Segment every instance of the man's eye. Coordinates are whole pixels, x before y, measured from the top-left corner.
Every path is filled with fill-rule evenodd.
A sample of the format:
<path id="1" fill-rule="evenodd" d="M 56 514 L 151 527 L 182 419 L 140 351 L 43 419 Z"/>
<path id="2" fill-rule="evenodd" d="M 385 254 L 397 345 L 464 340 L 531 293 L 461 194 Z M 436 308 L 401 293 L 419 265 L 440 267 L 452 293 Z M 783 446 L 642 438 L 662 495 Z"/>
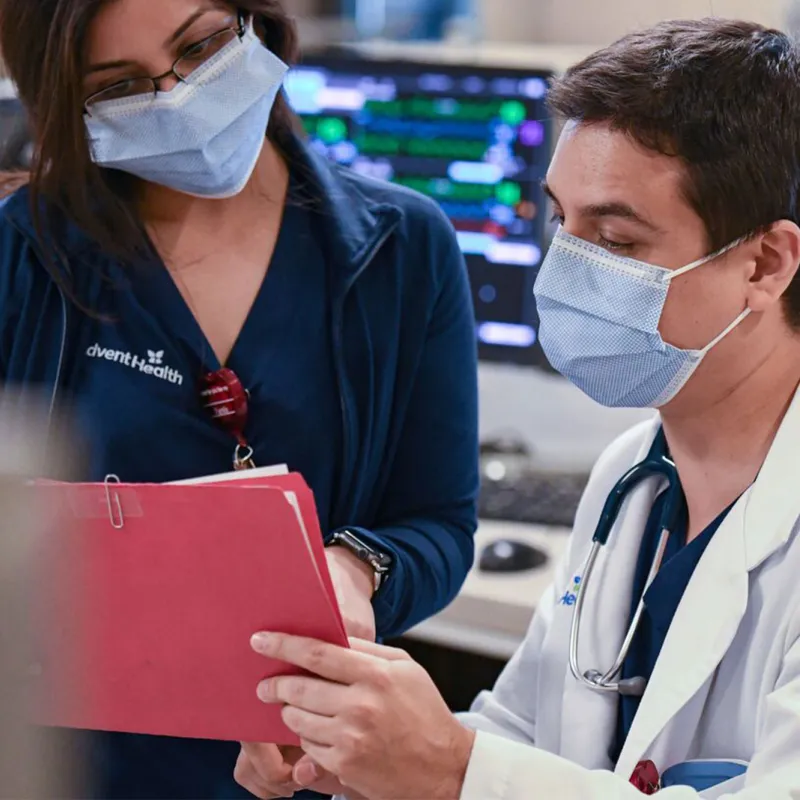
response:
<path id="1" fill-rule="evenodd" d="M 605 249 L 614 252 L 624 252 L 632 248 L 633 244 L 629 242 L 619 242 L 610 240 L 598 233 L 598 244 Z"/>

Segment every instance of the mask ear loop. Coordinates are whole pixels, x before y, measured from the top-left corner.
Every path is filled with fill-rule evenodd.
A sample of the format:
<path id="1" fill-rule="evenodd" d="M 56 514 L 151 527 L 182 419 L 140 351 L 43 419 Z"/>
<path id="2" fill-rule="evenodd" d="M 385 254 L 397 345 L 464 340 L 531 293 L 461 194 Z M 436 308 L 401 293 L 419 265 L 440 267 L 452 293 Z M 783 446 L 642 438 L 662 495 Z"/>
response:
<path id="1" fill-rule="evenodd" d="M 751 313 L 751 309 L 748 307 L 729 325 L 703 349 L 699 351 L 701 355 L 705 355 L 707 353 L 743 322 Z"/>
<path id="2" fill-rule="evenodd" d="M 737 247 L 745 241 L 744 236 L 734 241 L 721 249 L 699 259 L 685 266 L 664 274 L 664 282 L 669 284 L 676 278 L 710 262 L 724 255 Z"/>
<path id="3" fill-rule="evenodd" d="M 664 282 L 668 284 L 678 277 L 712 261 L 731 251 L 745 241 L 745 237 L 741 237 L 723 248 L 707 256 L 701 258 L 683 267 L 665 274 Z M 726 328 L 705 347 L 696 352 L 702 357 L 706 354 L 744 321 L 751 314 L 751 310 L 748 306 Z"/>

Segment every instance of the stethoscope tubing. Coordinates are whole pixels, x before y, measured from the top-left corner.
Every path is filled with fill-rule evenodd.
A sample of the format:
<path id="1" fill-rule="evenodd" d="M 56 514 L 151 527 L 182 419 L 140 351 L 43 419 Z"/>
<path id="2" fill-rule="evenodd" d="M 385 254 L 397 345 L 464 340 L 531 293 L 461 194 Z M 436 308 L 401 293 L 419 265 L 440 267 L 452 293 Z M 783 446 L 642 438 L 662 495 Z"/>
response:
<path id="1" fill-rule="evenodd" d="M 642 676 L 617 681 L 629 653 L 645 607 L 644 596 L 660 569 L 669 538 L 674 526 L 681 489 L 676 468 L 670 459 L 663 455 L 658 458 L 651 457 L 630 469 L 613 488 L 604 505 L 581 576 L 580 586 L 576 594 L 569 639 L 569 667 L 574 678 L 590 689 L 604 693 L 617 693 L 624 696 L 642 696 L 648 681 Z M 641 595 L 616 659 L 610 669 L 603 673 L 596 670 L 582 670 L 579 663 L 579 637 L 587 591 L 601 548 L 605 546 L 626 496 L 644 479 L 659 475 L 664 477 L 668 484 L 665 506 L 661 521 L 658 545 Z"/>

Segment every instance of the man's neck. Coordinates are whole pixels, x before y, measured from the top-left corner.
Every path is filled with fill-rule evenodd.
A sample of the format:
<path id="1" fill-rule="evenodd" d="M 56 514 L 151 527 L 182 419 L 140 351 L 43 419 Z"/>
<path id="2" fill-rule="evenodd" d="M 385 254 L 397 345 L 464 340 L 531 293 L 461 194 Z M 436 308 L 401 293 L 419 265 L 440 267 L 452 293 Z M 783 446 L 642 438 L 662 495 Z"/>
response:
<path id="1" fill-rule="evenodd" d="M 700 409 L 666 408 L 662 410 L 662 421 L 670 452 L 678 470 L 689 510 L 688 541 L 696 538 L 722 511 L 733 503 L 755 481 L 800 381 L 800 346 L 795 342 L 787 342 L 785 346 L 776 347 L 748 376 L 717 401 Z"/>

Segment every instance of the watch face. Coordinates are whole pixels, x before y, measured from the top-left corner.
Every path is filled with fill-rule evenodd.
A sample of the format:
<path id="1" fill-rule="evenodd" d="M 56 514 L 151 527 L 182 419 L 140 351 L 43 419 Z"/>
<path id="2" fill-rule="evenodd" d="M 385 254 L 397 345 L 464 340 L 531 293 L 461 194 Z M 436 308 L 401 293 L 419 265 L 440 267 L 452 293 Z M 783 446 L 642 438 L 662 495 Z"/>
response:
<path id="1" fill-rule="evenodd" d="M 362 541 L 354 534 L 348 531 L 344 531 L 337 535 L 336 540 L 356 555 L 361 560 L 370 564 L 375 571 L 383 572 L 387 571 L 392 564 L 392 560 L 391 556 L 377 551 Z"/>

